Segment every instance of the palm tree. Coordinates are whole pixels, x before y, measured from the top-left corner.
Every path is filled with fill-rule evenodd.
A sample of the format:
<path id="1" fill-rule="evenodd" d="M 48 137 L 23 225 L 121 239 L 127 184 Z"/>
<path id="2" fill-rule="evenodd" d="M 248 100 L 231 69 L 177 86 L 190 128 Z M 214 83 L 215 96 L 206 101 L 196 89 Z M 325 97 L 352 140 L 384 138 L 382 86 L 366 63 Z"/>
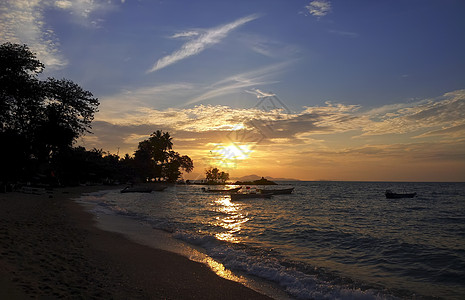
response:
<path id="1" fill-rule="evenodd" d="M 180 168 L 186 172 L 191 172 L 193 168 L 193 161 L 187 156 L 182 156 L 178 153 L 171 150 L 173 145 L 171 135 L 167 132 L 162 132 L 160 129 L 151 134 L 149 139 L 140 142 L 138 148 L 135 152 L 134 159 L 135 165 L 140 177 L 143 179 L 149 178 L 163 178 L 168 181 L 175 182 L 179 177 L 181 173 Z"/>
<path id="2" fill-rule="evenodd" d="M 173 145 L 172 140 L 169 133 L 167 132 L 163 132 L 160 130 L 158 130 L 151 134 L 151 135 L 148 141 L 149 141 L 152 151 L 152 156 L 156 163 L 157 162 L 162 163 L 166 161 L 168 157 L 167 157 L 166 153 L 170 150 L 171 150 Z"/>

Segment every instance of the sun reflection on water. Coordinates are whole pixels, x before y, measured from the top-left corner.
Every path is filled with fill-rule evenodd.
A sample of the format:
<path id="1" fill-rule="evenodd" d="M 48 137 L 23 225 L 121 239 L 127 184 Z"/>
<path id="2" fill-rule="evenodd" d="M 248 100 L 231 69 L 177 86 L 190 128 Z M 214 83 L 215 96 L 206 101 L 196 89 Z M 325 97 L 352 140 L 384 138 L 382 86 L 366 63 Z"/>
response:
<path id="1" fill-rule="evenodd" d="M 237 276 L 230 271 L 224 267 L 224 265 L 220 263 L 209 257 L 206 257 L 203 262 L 207 264 L 210 268 L 212 270 L 218 275 L 226 279 L 242 283 L 244 283 L 247 281 L 241 276 L 242 277 Z"/>
<path id="2" fill-rule="evenodd" d="M 244 213 L 242 205 L 237 203 L 231 202 L 230 197 L 226 196 L 221 196 L 216 198 L 212 204 L 215 208 L 213 209 L 221 215 L 215 217 L 215 221 L 212 222 L 212 225 L 219 227 L 225 231 L 223 231 L 215 234 L 215 237 L 220 240 L 229 242 L 234 243 L 239 243 L 240 241 L 238 234 L 241 231 L 243 224 L 250 220 L 247 215 L 247 213 Z"/>

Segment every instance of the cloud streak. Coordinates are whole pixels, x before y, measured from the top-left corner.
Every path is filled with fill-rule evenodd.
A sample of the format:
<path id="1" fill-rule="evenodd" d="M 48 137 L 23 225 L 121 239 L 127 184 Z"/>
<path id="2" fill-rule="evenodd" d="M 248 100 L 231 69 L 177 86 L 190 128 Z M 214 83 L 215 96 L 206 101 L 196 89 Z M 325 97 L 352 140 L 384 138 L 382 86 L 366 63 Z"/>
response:
<path id="1" fill-rule="evenodd" d="M 194 104 L 206 100 L 240 91 L 246 91 L 245 89 L 247 88 L 265 85 L 275 83 L 275 81 L 272 81 L 268 78 L 272 77 L 292 63 L 292 60 L 271 65 L 251 71 L 230 76 L 213 84 L 207 88 L 207 91 L 185 103 L 185 106 Z"/>
<path id="2" fill-rule="evenodd" d="M 448 132 L 446 129 L 458 128 L 465 123 L 465 90 L 459 90 L 447 93 L 438 99 L 431 99 L 418 102 L 405 107 L 400 106 L 394 110 L 385 110 L 383 114 L 372 115 L 372 120 L 379 120 L 364 129 L 364 135 L 380 135 L 393 133 L 398 134 L 402 134 L 420 131 L 427 131 L 419 136 L 427 136 L 429 131 L 435 134 Z M 378 113 L 384 109 L 377 109 Z"/>
<path id="3" fill-rule="evenodd" d="M 454 91 L 441 97 L 407 105 L 395 105 L 385 108 L 363 111 L 361 106 L 328 103 L 324 106 L 306 107 L 303 111 L 292 113 L 282 110 L 273 110 L 265 111 L 258 108 L 245 108 L 241 109 L 218 105 L 199 105 L 192 108 L 172 108 L 165 110 L 159 110 L 151 108 L 146 104 L 130 109 L 126 107 L 120 107 L 122 111 L 114 111 L 110 114 L 98 114 L 95 120 L 127 128 L 129 137 L 130 128 L 162 128 L 171 132 L 184 133 L 186 138 L 190 135 L 202 133 L 210 138 L 209 142 L 220 142 L 216 138 L 224 136 L 235 128 L 239 128 L 249 133 L 260 131 L 265 134 L 262 144 L 274 144 L 281 139 L 292 139 L 294 144 L 302 144 L 313 145 L 316 139 L 321 143 L 326 143 L 325 139 L 329 136 L 345 135 L 345 143 L 362 144 L 368 140 L 384 140 L 387 135 L 391 143 L 416 143 L 422 140 L 429 141 L 442 141 L 465 140 L 463 136 L 465 123 L 465 90 Z M 174 85 L 141 90 L 138 95 L 151 94 L 156 91 L 177 89 L 181 86 Z M 264 97 L 269 94 L 256 89 L 254 94 L 258 97 Z M 133 97 L 130 93 L 123 97 L 121 102 L 130 102 L 133 107 L 134 101 L 123 101 Z M 115 134 L 120 136 L 123 131 L 118 130 Z"/>
<path id="4" fill-rule="evenodd" d="M 367 173 L 361 180 L 421 180 L 457 180 L 457 172 L 465 166 L 464 150 L 465 144 L 465 90 L 457 90 L 434 99 L 427 99 L 412 103 L 393 105 L 367 110 L 360 106 L 330 103 L 322 106 L 305 107 L 301 112 L 291 112 L 280 109 L 264 110 L 259 107 L 247 108 L 233 108 L 221 105 L 200 105 L 190 108 L 171 108 L 164 110 L 153 109 L 146 105 L 129 110 L 125 107 L 111 115 L 97 115 L 93 128 L 95 136 L 84 136 L 83 142 L 87 148 L 96 147 L 115 152 L 120 148 L 120 153 L 133 153 L 139 141 L 147 138 L 150 133 L 158 129 L 170 132 L 176 141 L 176 146 L 196 161 L 196 167 L 202 168 L 202 161 L 215 146 L 235 142 L 253 147 L 253 160 L 247 161 L 250 170 L 279 162 L 281 172 L 286 169 L 307 174 L 309 164 L 317 171 L 324 178 L 347 180 L 364 165 Z M 170 85 L 143 89 L 137 93 L 142 95 L 165 91 L 176 90 L 180 87 Z M 397 170 L 405 167 L 405 171 L 417 170 L 415 177 L 410 176 L 386 178 L 384 173 L 405 174 Z M 257 89 L 251 91 L 252 97 L 261 101 L 273 95 Z M 331 173 L 331 167 L 335 164 L 345 168 L 347 174 Z M 422 174 L 431 174 L 431 169 L 438 170 L 436 177 L 422 177 Z"/>
<path id="5" fill-rule="evenodd" d="M 33 1 L 29 0 L 8 0 L 4 1 L 0 1 L 0 42 L 9 42 L 23 44 L 27 44 L 33 52 L 35 52 L 39 60 L 45 64 L 49 69 L 60 69 L 64 67 L 69 63 L 60 51 L 60 43 L 53 29 L 47 24 L 43 13 L 49 8 L 58 9 L 71 14 L 74 20 L 84 26 L 96 24 L 94 20 L 90 20 L 90 14 L 97 10 L 106 10 L 113 6 L 110 3 L 101 1 L 81 0 L 42 1 L 38 0 Z"/>
<path id="6" fill-rule="evenodd" d="M 199 35 L 199 32 L 195 31 L 184 31 L 186 32 L 182 32 L 174 34 L 171 38 L 175 39 L 178 38 L 183 38 L 197 36 Z"/>
<path id="7" fill-rule="evenodd" d="M 55 69 L 59 69 L 65 66 L 67 63 L 66 59 L 59 53 L 59 43 L 52 29 L 47 28 L 42 12 L 43 6 L 40 1 L 29 1 L 16 0 L 12 1 L 1 1 L 0 6 L 0 42 L 9 42 L 23 44 L 27 44 L 42 62 L 48 67 Z"/>
<path id="8" fill-rule="evenodd" d="M 310 2 L 306 7 L 306 8 L 311 15 L 318 17 L 322 17 L 327 15 L 331 10 L 331 4 L 329 1 L 323 0 L 317 0 Z"/>
<path id="9" fill-rule="evenodd" d="M 157 126 L 166 125 L 179 130 L 206 131 L 222 128 L 228 130 L 235 127 L 247 128 L 253 130 L 250 124 L 259 123 L 272 127 L 274 133 L 268 139 L 287 137 L 297 138 L 300 136 L 325 133 L 335 134 L 351 131 L 358 131 L 351 136 L 356 137 L 378 136 L 409 133 L 411 137 L 416 137 L 421 134 L 425 136 L 448 136 L 452 133 L 462 132 L 465 125 L 465 90 L 460 90 L 448 93 L 441 97 L 406 105 L 392 105 L 385 108 L 366 110 L 357 105 L 334 104 L 329 102 L 324 106 L 305 107 L 302 111 L 293 113 L 283 110 L 274 110 L 264 111 L 256 107 L 239 109 L 221 105 L 199 105 L 192 108 L 172 108 L 165 110 L 158 110 L 149 107 L 148 103 L 139 102 L 140 107 L 134 107 L 133 96 L 137 98 L 146 95 L 150 98 L 153 93 L 166 93 L 183 89 L 189 90 L 192 86 L 185 84 L 179 84 L 140 89 L 134 93 L 127 93 L 119 98 L 121 102 L 126 102 L 133 106 L 134 116 L 127 115 L 115 119 L 111 118 L 127 110 L 127 107 L 119 107 L 121 111 L 115 110 L 113 115 L 105 114 L 99 114 L 96 119 L 112 123 L 137 125 L 152 124 Z M 260 98 L 274 96 L 270 93 L 265 93 L 258 89 L 249 92 Z M 103 105 L 111 105 L 112 97 L 105 99 Z M 141 119 L 141 114 L 145 115 L 145 119 Z"/>
<path id="10" fill-rule="evenodd" d="M 164 68 L 170 65 L 178 62 L 188 57 L 198 54 L 207 48 L 217 44 L 227 37 L 229 33 L 240 26 L 258 18 L 258 15 L 252 15 L 241 18 L 233 22 L 216 28 L 210 29 L 196 38 L 187 42 L 178 50 L 158 60 L 147 72 L 148 73 L 154 72 Z M 186 34 L 176 36 L 179 37 L 186 37 Z"/>

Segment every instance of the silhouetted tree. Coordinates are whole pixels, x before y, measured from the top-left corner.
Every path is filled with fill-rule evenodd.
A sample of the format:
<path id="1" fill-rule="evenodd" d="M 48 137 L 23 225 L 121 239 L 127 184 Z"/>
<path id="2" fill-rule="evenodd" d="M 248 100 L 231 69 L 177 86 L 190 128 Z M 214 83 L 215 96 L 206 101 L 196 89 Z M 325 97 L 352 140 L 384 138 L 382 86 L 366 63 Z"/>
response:
<path id="1" fill-rule="evenodd" d="M 140 142 L 137 149 L 134 154 L 134 164 L 136 171 L 137 175 L 142 181 L 146 181 L 152 178 L 161 178 L 161 167 L 158 163 L 153 157 L 153 153 L 151 143 L 147 140 L 143 140 L 145 141 Z"/>
<path id="2" fill-rule="evenodd" d="M 36 164 L 33 158 L 33 151 L 31 142 L 33 139 L 34 127 L 40 117 L 40 106 L 43 98 L 43 94 L 38 76 L 44 67 L 29 50 L 27 46 L 8 43 L 0 45 L 0 162 L 0 181 L 16 181 L 24 177 L 31 172 L 32 166 Z"/>
<path id="3" fill-rule="evenodd" d="M 163 179 L 170 182 L 175 182 L 181 174 L 180 168 L 186 172 L 191 172 L 193 168 L 193 161 L 187 156 L 182 156 L 178 153 L 171 150 L 173 145 L 171 135 L 167 132 L 163 132 L 157 129 L 150 137 L 150 138 L 139 143 L 138 148 L 135 152 L 134 157 L 134 164 L 136 173 L 143 181 L 153 179 Z"/>
<path id="4" fill-rule="evenodd" d="M 168 158 L 162 169 L 162 174 L 166 181 L 171 182 L 176 182 L 181 174 L 180 168 L 181 169 L 188 173 L 192 171 L 194 166 L 193 165 L 193 161 L 187 156 L 182 156 L 178 153 L 173 151 L 168 151 Z"/>
<path id="5" fill-rule="evenodd" d="M 136 170 L 134 160 L 134 158 L 130 157 L 129 154 L 125 154 L 125 155 L 119 162 L 120 166 L 120 170 L 121 176 L 119 177 L 121 182 L 125 182 L 132 181 L 137 177 L 136 174 Z"/>
<path id="6" fill-rule="evenodd" d="M 58 80 L 51 78 L 41 82 L 38 78 L 38 74 L 42 72 L 44 67 L 27 46 L 9 43 L 0 45 L 0 140 L 3 148 L 0 152 L 0 162 L 2 166 L 0 173 L 0 181 L 25 179 L 38 172 L 50 171 L 54 157 L 60 151 L 69 151 L 74 141 L 80 136 L 89 131 L 91 122 L 99 104 L 97 98 L 93 98 L 92 94 L 71 81 L 66 79 Z"/>
<path id="7" fill-rule="evenodd" d="M 206 179 L 208 183 L 213 184 L 222 184 L 229 180 L 229 173 L 224 173 L 226 172 L 221 171 L 217 168 L 210 168 L 206 170 Z"/>
<path id="8" fill-rule="evenodd" d="M 18 134 L 12 130 L 5 130 L 0 133 L 0 139 L 1 143 L 0 150 L 0 181 L 5 183 L 9 181 L 14 182 L 25 177 L 28 172 L 30 159 L 29 143 L 26 137 Z"/>
<path id="9" fill-rule="evenodd" d="M 133 179 L 134 175 L 133 169 L 130 163 L 133 160 L 127 154 L 127 159 L 122 159 L 117 155 L 106 152 L 101 149 L 93 149 L 88 151 L 84 147 L 80 147 L 69 148 L 58 153 L 53 161 L 54 179 L 65 185 L 76 185 L 82 183 L 88 183 L 111 184 L 119 182 L 126 182 Z"/>
<path id="10" fill-rule="evenodd" d="M 9 130 L 21 135 L 26 136 L 31 133 L 31 126 L 33 126 L 36 118 L 40 116 L 41 105 L 43 101 L 43 92 L 41 84 L 37 75 L 43 71 L 44 66 L 26 46 L 17 44 L 5 43 L 0 46 L 0 130 L 3 132 Z"/>
<path id="11" fill-rule="evenodd" d="M 51 157 L 55 153 L 63 149 L 71 147 L 73 142 L 84 133 L 89 132 L 91 122 L 99 104 L 97 99 L 93 97 L 92 93 L 84 90 L 78 85 L 69 80 L 65 79 L 57 80 L 53 78 L 48 78 L 48 80 L 42 84 L 45 95 L 45 104 L 42 113 L 42 117 L 37 125 L 35 142 L 43 152 L 41 158 L 46 159 Z"/>
<path id="12" fill-rule="evenodd" d="M 173 146 L 172 139 L 169 133 L 167 132 L 163 132 L 159 130 L 158 130 L 151 134 L 151 135 L 148 141 L 149 141 L 152 151 L 152 155 L 154 160 L 158 162 L 165 162 L 168 158 L 168 151 L 172 149 L 172 144 Z"/>

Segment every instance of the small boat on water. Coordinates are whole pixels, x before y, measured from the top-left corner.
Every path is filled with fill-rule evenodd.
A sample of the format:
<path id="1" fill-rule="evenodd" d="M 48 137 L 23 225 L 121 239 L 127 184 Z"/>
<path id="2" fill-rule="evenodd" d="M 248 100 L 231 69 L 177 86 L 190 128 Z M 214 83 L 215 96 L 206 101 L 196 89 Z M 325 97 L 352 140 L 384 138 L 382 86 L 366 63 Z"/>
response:
<path id="1" fill-rule="evenodd" d="M 166 186 L 156 186 L 151 188 L 153 189 L 151 190 L 156 191 L 163 191 L 168 187 Z"/>
<path id="2" fill-rule="evenodd" d="M 271 198 L 273 194 L 269 194 L 253 193 L 234 193 L 230 195 L 232 201 L 233 200 L 249 199 L 254 198 Z"/>
<path id="3" fill-rule="evenodd" d="M 276 189 L 257 189 L 258 192 L 262 194 L 270 194 L 274 195 L 285 194 L 290 194 L 293 192 L 294 188 L 293 186 L 292 188 Z"/>
<path id="4" fill-rule="evenodd" d="M 228 189 L 207 189 L 203 187 L 202 190 L 203 191 L 209 193 L 225 193 L 229 194 L 232 193 L 236 193 L 242 188 L 240 185 L 240 187 Z"/>
<path id="5" fill-rule="evenodd" d="M 132 187 L 128 186 L 121 190 L 121 193 L 151 193 L 153 189 L 152 188 L 140 187 Z"/>
<path id="6" fill-rule="evenodd" d="M 391 199 L 408 198 L 412 198 L 416 196 L 417 194 L 416 192 L 412 193 L 395 193 L 390 190 L 386 190 L 385 194 L 386 198 Z"/>

